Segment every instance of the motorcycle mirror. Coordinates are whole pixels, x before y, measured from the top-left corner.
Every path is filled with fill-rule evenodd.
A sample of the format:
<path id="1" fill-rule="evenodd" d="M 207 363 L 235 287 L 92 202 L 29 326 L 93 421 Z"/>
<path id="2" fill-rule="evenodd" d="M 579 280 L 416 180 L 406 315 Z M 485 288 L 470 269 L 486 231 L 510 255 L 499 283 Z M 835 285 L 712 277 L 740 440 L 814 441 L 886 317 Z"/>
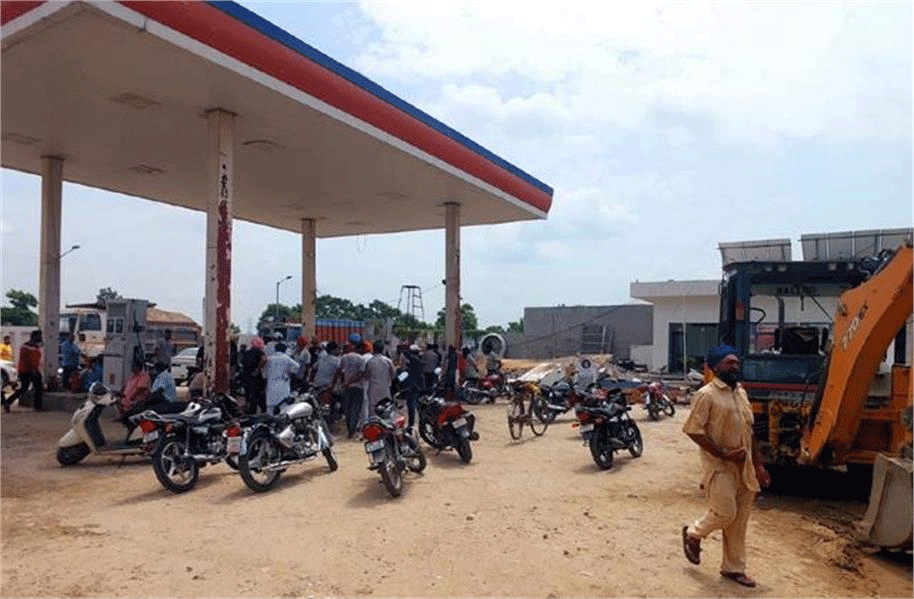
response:
<path id="1" fill-rule="evenodd" d="M 439 375 L 441 374 L 442 370 L 440 367 L 438 367 L 434 369 L 434 374 Z"/>

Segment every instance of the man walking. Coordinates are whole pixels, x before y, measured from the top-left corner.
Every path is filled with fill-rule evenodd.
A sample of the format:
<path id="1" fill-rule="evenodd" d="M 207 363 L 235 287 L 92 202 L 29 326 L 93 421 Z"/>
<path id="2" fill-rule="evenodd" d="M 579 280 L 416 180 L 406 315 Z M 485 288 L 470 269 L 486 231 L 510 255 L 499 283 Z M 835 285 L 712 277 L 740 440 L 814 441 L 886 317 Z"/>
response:
<path id="1" fill-rule="evenodd" d="M 2 404 L 5 412 L 9 412 L 11 404 L 25 394 L 30 386 L 34 389 L 34 411 L 43 411 L 43 384 L 41 372 L 42 347 L 42 334 L 40 330 L 33 330 L 30 335 L 30 339 L 19 349 L 18 376 L 20 385 L 16 392 L 4 399 Z"/>
<path id="2" fill-rule="evenodd" d="M 701 449 L 700 453 L 703 470 L 703 487 L 709 506 L 707 513 L 690 525 L 682 528 L 683 547 L 687 560 L 694 564 L 700 563 L 701 540 L 707 538 L 714 530 L 723 530 L 723 548 L 720 575 L 746 587 L 756 587 L 756 582 L 745 573 L 746 557 L 745 539 L 748 520 L 760 484 L 767 487 L 771 480 L 761 461 L 761 455 L 754 440 L 752 409 L 745 391 L 739 383 L 740 373 L 737 351 L 726 344 L 708 350 L 706 362 L 714 374 L 714 378 L 693 396 L 691 411 L 682 429 Z"/>

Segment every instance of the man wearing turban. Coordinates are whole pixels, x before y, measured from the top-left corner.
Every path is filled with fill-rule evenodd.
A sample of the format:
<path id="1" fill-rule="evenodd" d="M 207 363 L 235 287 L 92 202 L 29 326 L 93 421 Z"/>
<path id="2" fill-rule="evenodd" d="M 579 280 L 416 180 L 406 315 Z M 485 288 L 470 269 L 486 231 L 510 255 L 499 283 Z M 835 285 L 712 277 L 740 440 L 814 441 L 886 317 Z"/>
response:
<path id="1" fill-rule="evenodd" d="M 746 393 L 739 383 L 740 375 L 738 351 L 730 346 L 722 345 L 709 349 L 706 362 L 715 377 L 694 395 L 690 413 L 682 429 L 701 449 L 700 454 L 703 471 L 703 487 L 708 503 L 708 511 L 692 524 L 682 528 L 683 548 L 687 559 L 694 564 L 700 563 L 701 540 L 707 538 L 714 530 L 723 530 L 723 547 L 720 574 L 744 586 L 754 587 L 757 583 L 745 573 L 746 552 L 745 539 L 748 520 L 760 484 L 766 487 L 770 482 L 770 478 L 762 463 L 753 435 L 753 412 Z"/>

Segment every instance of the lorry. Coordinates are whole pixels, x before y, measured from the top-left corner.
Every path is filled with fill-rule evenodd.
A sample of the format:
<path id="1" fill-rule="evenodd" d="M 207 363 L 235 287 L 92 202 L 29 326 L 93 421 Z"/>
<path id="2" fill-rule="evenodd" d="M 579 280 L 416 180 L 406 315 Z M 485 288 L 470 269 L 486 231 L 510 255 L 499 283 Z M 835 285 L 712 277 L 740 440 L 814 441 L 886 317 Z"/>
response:
<path id="1" fill-rule="evenodd" d="M 104 353 L 107 335 L 116 331 L 109 329 L 106 304 L 102 301 L 78 304 L 68 304 L 60 313 L 59 323 L 60 341 L 69 333 L 76 334 L 83 354 L 91 359 Z M 178 353 L 183 349 L 201 345 L 202 336 L 201 327 L 191 319 L 179 313 L 161 310 L 151 303 L 146 308 L 145 329 L 141 334 L 144 355 L 151 356 L 158 339 L 164 336 L 164 330 L 172 330 L 172 340 Z"/>
<path id="2" fill-rule="evenodd" d="M 876 465 L 872 482 L 870 510 L 864 525 L 864 540 L 885 547 L 911 545 L 911 425 L 912 393 L 909 350 L 912 307 L 912 247 L 910 239 L 894 251 L 884 251 L 874 258 L 816 261 L 767 261 L 735 262 L 725 266 L 721 285 L 719 341 L 733 346 L 740 352 L 743 380 L 755 416 L 754 435 L 766 463 L 848 468 L 868 472 Z"/>

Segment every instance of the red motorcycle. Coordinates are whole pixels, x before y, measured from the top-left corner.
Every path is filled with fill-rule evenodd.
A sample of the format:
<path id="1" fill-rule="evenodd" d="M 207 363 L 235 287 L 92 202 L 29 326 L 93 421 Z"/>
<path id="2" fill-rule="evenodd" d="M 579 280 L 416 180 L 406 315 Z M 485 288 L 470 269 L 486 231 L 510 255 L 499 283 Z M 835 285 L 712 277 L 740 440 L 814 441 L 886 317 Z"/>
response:
<path id="1" fill-rule="evenodd" d="M 439 451 L 454 447 L 464 463 L 469 463 L 473 457 L 470 442 L 480 439 L 478 433 L 474 431 L 475 423 L 475 416 L 466 410 L 457 402 L 448 402 L 438 394 L 420 396 L 418 400 L 419 424 L 419 434 L 425 442 Z"/>
<path id="2" fill-rule="evenodd" d="M 465 402 L 473 405 L 478 404 L 484 400 L 491 404 L 497 397 L 504 396 L 510 396 L 513 392 L 512 387 L 508 384 L 506 376 L 500 370 L 477 379 L 469 379 L 463 382 L 462 388 Z"/>
<path id="3" fill-rule="evenodd" d="M 650 383 L 641 385 L 638 389 L 642 394 L 643 400 L 643 406 L 648 412 L 650 419 L 655 421 L 659 419 L 661 413 L 665 413 L 671 417 L 675 414 L 675 406 L 667 395 L 665 387 L 661 381 L 654 381 Z"/>

